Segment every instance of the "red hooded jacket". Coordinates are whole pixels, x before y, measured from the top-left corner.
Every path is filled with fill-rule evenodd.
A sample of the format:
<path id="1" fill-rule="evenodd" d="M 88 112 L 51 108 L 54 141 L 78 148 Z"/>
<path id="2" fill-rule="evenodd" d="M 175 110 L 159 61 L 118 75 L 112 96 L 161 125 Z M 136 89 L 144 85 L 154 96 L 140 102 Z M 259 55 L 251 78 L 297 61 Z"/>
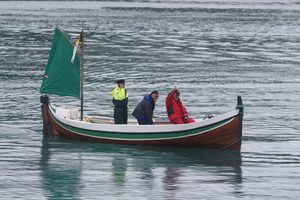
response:
<path id="1" fill-rule="evenodd" d="M 177 90 L 172 90 L 168 95 L 166 99 L 166 106 L 168 117 L 170 121 L 171 122 L 175 124 L 180 124 L 193 122 L 195 120 L 189 119 L 191 120 L 185 120 L 183 119 L 188 116 L 186 109 L 179 98 L 177 102 L 176 102 L 174 98 L 174 94 L 176 91 Z"/>

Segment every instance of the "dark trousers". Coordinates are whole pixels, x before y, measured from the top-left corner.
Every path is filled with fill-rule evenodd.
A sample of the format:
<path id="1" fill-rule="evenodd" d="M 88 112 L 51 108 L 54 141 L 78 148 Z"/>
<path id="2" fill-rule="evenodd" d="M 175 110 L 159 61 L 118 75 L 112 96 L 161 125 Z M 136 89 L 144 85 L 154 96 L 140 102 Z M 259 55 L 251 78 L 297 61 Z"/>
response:
<path id="1" fill-rule="evenodd" d="M 145 125 L 150 124 L 147 120 L 147 118 L 143 115 L 142 115 L 138 117 L 137 120 L 140 126 L 141 125 Z"/>
<path id="2" fill-rule="evenodd" d="M 121 108 L 115 107 L 114 110 L 114 118 L 115 124 L 127 124 L 128 115 L 127 110 L 127 108 Z"/>

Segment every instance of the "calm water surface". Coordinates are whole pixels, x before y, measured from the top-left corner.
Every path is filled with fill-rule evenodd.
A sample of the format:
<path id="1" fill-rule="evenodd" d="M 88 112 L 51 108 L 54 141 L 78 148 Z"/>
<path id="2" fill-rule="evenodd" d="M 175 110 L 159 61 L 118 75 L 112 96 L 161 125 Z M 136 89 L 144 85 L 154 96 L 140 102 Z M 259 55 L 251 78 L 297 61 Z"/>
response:
<path id="1" fill-rule="evenodd" d="M 235 0 L 199 1 L 171 1 L 125 2 L 10 2 L 0 1 L 0 164 L 0 199 L 204 199 L 300 199 L 300 133 L 299 129 L 300 91 L 300 3 L 295 0 L 253 1 Z M 181 90 L 183 101 L 192 117 L 201 118 L 207 113 L 220 114 L 231 110 L 235 107 L 237 94 L 243 96 L 245 107 L 243 142 L 241 152 L 197 149 L 184 149 L 124 146 L 81 142 L 64 139 L 53 139 L 43 138 L 39 99 L 39 87 L 51 44 L 55 24 L 60 25 L 73 40 L 83 27 L 86 36 L 85 57 L 86 72 L 85 89 L 85 109 L 87 114 L 101 114 L 112 116 L 111 98 L 109 94 L 116 78 L 126 77 L 131 111 L 144 94 L 158 88 L 162 92 L 155 111 L 156 117 L 165 115 L 164 100 L 168 91 L 176 84 Z M 71 98 L 52 97 L 53 103 L 79 106 L 79 102 Z"/>

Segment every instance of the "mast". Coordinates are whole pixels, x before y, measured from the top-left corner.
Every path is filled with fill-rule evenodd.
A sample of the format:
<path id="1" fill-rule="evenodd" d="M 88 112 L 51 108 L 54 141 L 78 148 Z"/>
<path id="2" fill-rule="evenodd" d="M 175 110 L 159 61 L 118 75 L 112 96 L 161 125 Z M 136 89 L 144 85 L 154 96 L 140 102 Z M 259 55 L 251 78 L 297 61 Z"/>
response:
<path id="1" fill-rule="evenodd" d="M 80 55 L 81 72 L 80 75 L 80 97 L 81 103 L 81 107 L 80 111 L 81 109 L 80 118 L 82 122 L 83 120 L 83 90 L 84 74 L 84 61 L 83 57 L 84 49 L 83 50 L 84 43 L 83 32 L 83 28 L 80 35 L 80 50 L 81 48 Z"/>

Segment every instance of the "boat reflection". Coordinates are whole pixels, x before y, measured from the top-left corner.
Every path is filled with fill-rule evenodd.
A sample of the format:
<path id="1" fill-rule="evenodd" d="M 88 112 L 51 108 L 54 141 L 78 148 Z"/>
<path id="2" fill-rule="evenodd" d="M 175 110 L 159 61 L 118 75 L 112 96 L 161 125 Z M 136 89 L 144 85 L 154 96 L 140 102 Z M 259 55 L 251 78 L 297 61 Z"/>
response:
<path id="1" fill-rule="evenodd" d="M 186 149 L 161 147 L 129 146 L 83 142 L 60 138 L 57 140 L 44 137 L 41 149 L 41 160 L 40 158 L 42 184 L 46 193 L 50 199 L 65 198 L 76 199 L 81 195 L 82 186 L 87 184 L 90 187 L 95 187 L 95 191 L 100 189 L 96 187 L 106 187 L 113 191 L 111 195 L 120 197 L 128 192 L 128 188 L 135 184 L 143 187 L 145 191 L 152 191 L 157 189 L 157 182 L 161 183 L 160 190 L 169 192 L 167 198 L 173 198 L 180 189 L 180 185 L 179 181 L 183 176 L 185 179 L 192 170 L 194 174 L 203 174 L 217 177 L 226 184 L 231 184 L 237 191 L 242 183 L 241 154 L 239 151 L 228 151 L 201 149 Z M 89 184 L 90 177 L 82 177 L 85 169 L 94 176 L 92 177 L 99 182 L 98 186 Z M 96 177 L 99 172 L 106 174 L 110 174 L 109 177 L 99 175 Z M 100 162 L 99 158 L 103 159 Z M 90 169 L 93 165 L 93 170 Z"/>
<path id="2" fill-rule="evenodd" d="M 197 177 L 191 177 L 191 179 L 197 179 L 197 182 L 221 182 L 232 185 L 235 190 L 239 191 L 242 181 L 242 167 L 241 169 L 242 160 L 240 151 L 231 151 L 203 149 L 196 148 L 190 149 L 173 148 L 165 147 L 164 148 L 158 147 L 139 147 L 134 149 L 141 155 L 135 157 L 135 158 L 132 162 L 138 171 L 140 168 L 140 172 L 145 172 L 145 167 L 150 169 L 146 171 L 147 175 L 152 169 L 159 168 L 164 168 L 162 180 L 163 186 L 165 191 L 168 191 L 166 198 L 171 199 L 175 199 L 176 193 L 182 183 L 181 178 L 190 175 L 186 175 L 187 171 L 192 171 L 196 174 L 204 174 L 214 178 L 211 180 L 207 180 L 201 176 Z M 151 185 L 153 180 L 148 178 L 149 184 L 145 184 L 145 186 Z M 212 180 L 216 177 L 216 180 Z M 151 187 L 147 188 L 151 190 Z"/>
<path id="3" fill-rule="evenodd" d="M 40 163 L 40 167 L 41 171 L 40 173 L 42 186 L 45 191 L 45 195 L 49 200 L 54 199 L 80 199 L 79 196 L 80 181 L 82 169 L 81 166 L 82 165 L 80 161 L 81 159 L 79 154 L 75 155 L 76 158 L 68 157 L 70 155 L 64 155 L 64 152 L 59 150 L 60 146 L 57 147 L 49 141 L 47 137 L 44 137 L 42 142 Z"/>

